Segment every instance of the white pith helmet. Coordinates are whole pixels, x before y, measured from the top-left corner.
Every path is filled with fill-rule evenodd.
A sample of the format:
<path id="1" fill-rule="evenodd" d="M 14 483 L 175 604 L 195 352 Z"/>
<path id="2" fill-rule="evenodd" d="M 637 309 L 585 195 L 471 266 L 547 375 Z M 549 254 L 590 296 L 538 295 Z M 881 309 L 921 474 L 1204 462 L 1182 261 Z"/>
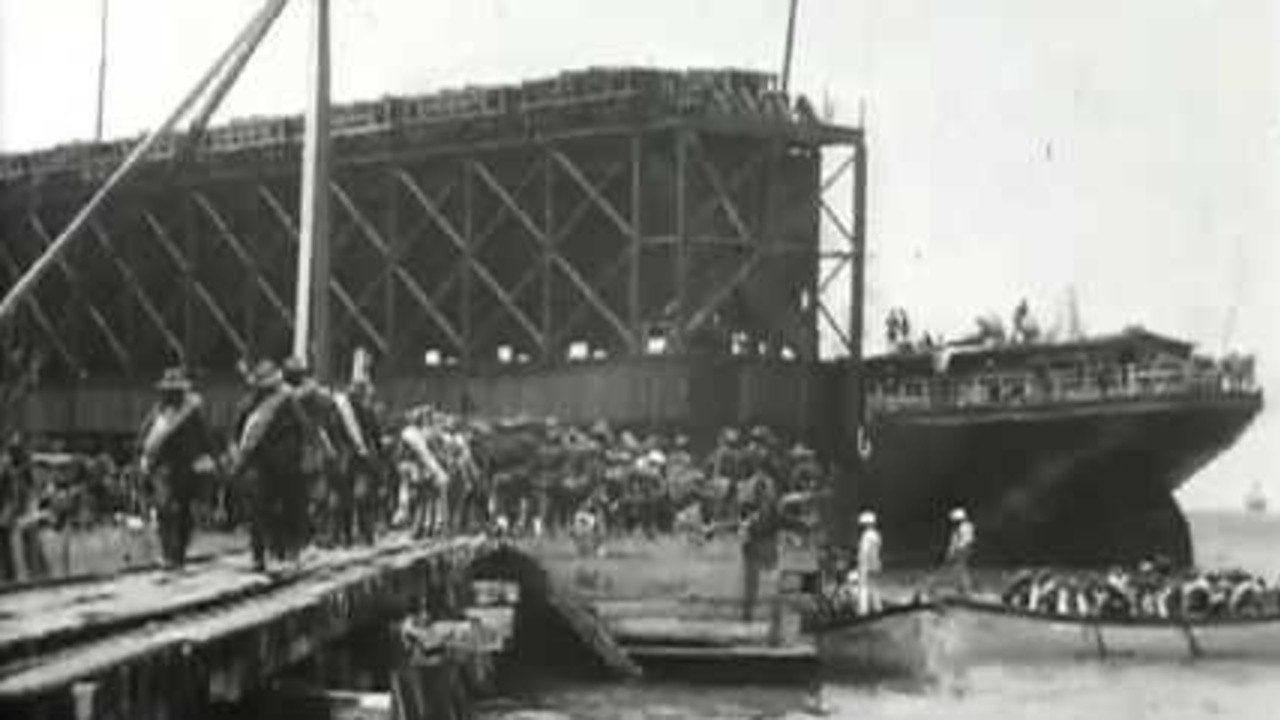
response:
<path id="1" fill-rule="evenodd" d="M 871 511 L 863 511 L 859 516 L 858 520 L 859 524 L 864 526 L 875 525 L 877 521 L 875 513 Z"/>
<path id="2" fill-rule="evenodd" d="M 961 522 L 967 519 L 966 511 L 961 507 L 957 506 L 950 511 L 950 519 L 955 522 Z"/>

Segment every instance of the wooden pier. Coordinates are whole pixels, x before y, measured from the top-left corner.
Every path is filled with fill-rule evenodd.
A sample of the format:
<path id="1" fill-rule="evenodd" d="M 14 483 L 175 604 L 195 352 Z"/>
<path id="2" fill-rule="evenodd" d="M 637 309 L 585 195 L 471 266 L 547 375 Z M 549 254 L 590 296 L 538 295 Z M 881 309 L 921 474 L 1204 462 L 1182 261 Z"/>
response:
<path id="1" fill-rule="evenodd" d="M 308 551 L 293 570 L 270 576 L 253 572 L 247 554 L 225 555 L 183 571 L 154 571 L 47 586 L 28 587 L 0 595 L 0 716 L 31 718 L 187 718 L 204 714 L 207 708 L 240 701 L 285 669 L 307 659 L 352 630 L 387 618 L 416 616 L 467 617 L 462 607 L 470 590 L 471 567 L 478 558 L 503 546 L 482 536 L 426 541 L 389 538 L 372 547 Z"/>

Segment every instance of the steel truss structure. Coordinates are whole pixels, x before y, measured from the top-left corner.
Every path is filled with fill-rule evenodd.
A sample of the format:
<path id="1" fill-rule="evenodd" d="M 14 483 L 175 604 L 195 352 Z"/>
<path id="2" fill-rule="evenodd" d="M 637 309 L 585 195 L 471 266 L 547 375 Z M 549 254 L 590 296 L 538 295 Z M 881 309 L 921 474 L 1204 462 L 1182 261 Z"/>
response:
<path id="1" fill-rule="evenodd" d="M 505 363 L 554 366 L 580 359 L 690 353 L 742 354 L 817 360 L 819 325 L 828 324 L 855 353 L 861 312 L 827 307 L 822 298 L 835 278 L 860 278 L 867 152 L 861 131 L 799 118 L 767 119 L 739 115 L 653 113 L 520 133 L 430 141 L 402 133 L 336 146 L 331 189 L 333 358 L 346 359 L 357 346 L 372 350 L 380 376 L 411 377 L 429 363 L 483 373 Z M 22 308 L 12 340 L 44 348 L 44 377 L 143 380 L 178 362 L 208 376 L 228 374 L 239 360 L 288 354 L 297 238 L 297 148 L 287 146 L 230 162 L 156 163 L 120 193 Z M 93 189 L 90 176 L 29 174 L 0 185 L 0 289 L 10 286 Z M 824 248 L 820 228 L 825 223 L 839 236 L 840 248 Z"/>

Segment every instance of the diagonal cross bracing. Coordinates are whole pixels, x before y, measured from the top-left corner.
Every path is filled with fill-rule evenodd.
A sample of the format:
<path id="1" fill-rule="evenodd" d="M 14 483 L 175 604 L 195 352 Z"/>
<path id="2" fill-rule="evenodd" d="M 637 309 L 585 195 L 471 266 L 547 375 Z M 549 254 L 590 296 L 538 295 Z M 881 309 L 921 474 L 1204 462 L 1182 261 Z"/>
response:
<path id="1" fill-rule="evenodd" d="M 27 306 L 31 311 L 36 323 L 50 342 L 67 363 L 69 368 L 75 375 L 79 376 L 85 373 L 84 365 L 67 347 L 59 334 L 57 329 L 33 294 L 29 294 L 24 297 Z M 0 260 L 14 277 L 18 276 L 20 272 L 17 264 L 7 250 L 3 242 L 0 242 Z"/>
<path id="2" fill-rule="evenodd" d="M 264 276 L 243 244 L 207 198 L 201 192 L 194 192 L 192 196 L 196 204 L 203 210 L 237 258 L 253 277 L 256 284 L 268 302 L 272 306 L 288 328 L 293 328 L 293 319 L 291 313 Z"/>
<path id="3" fill-rule="evenodd" d="M 553 262 L 578 289 L 584 298 L 595 307 L 600 314 L 628 344 L 632 342 L 632 336 L 628 328 L 599 295 L 581 276 L 575 267 L 558 253 L 547 234 L 528 215 L 493 176 L 483 164 L 473 159 L 472 163 L 477 175 L 481 180 L 501 202 L 509 207 L 512 213 L 541 246 Z"/>
<path id="4" fill-rule="evenodd" d="M 248 343 L 240 334 L 204 284 L 192 271 L 191 265 L 181 253 L 165 228 L 150 211 L 143 210 L 143 217 L 149 228 L 159 241 L 160 246 L 177 266 L 186 278 L 191 281 L 192 289 L 218 325 L 235 347 L 241 357 L 248 357 Z"/>
<path id="5" fill-rule="evenodd" d="M 150 297 L 133 271 L 116 253 L 109 237 L 96 220 L 90 220 L 89 230 L 102 248 L 110 257 L 113 264 L 152 323 L 159 332 L 162 338 L 179 360 L 185 359 L 186 354 L 183 345 L 166 324 L 164 316 Z"/>
<path id="6" fill-rule="evenodd" d="M 352 319 L 375 345 L 380 353 L 385 355 L 389 349 L 389 345 L 384 337 L 363 314 L 348 292 L 335 275 L 329 278 L 329 290 L 348 313 Z M 296 245 L 298 236 L 297 227 L 292 218 L 282 204 L 266 186 L 259 185 L 258 193 L 284 228 L 291 242 Z M 365 219 L 361 216 L 355 222 L 364 234 L 381 250 L 380 239 L 366 234 L 370 231 L 360 224 Z M 351 202 L 334 181 L 331 188 L 346 203 Z"/>
<path id="7" fill-rule="evenodd" d="M 79 276 L 70 266 L 65 257 L 59 256 L 55 259 L 69 282 L 72 292 L 80 296 L 93 323 L 106 340 L 116 358 L 128 372 L 133 370 L 133 361 L 130 354 L 99 310 L 85 295 Z M 30 219 L 32 226 L 43 243 L 50 247 L 55 240 L 48 232 L 38 216 L 33 214 Z"/>
<path id="8" fill-rule="evenodd" d="M 398 175 L 420 207 L 430 216 L 446 238 L 469 258 L 470 265 L 475 274 L 493 293 L 510 314 L 534 342 L 540 350 L 545 349 L 545 337 L 527 315 L 514 301 L 502 285 L 483 264 L 469 256 L 467 242 L 444 214 L 405 172 L 399 170 Z"/>
<path id="9" fill-rule="evenodd" d="M 550 245 L 556 248 L 583 220 L 594 203 L 590 196 L 584 195 L 573 207 L 562 224 L 550 234 Z M 593 304 L 578 305 L 571 313 L 569 322 L 553 333 L 551 345 L 553 347 L 567 335 L 568 330 L 577 324 L 588 309 L 595 309 Z M 513 298 L 520 298 L 542 273 L 542 266 L 536 265 L 523 274 L 512 287 L 511 294 Z M 602 190 L 610 186 L 623 170 L 623 163 L 617 162 L 609 166 L 597 187 Z M 495 320 L 492 316 L 481 325 L 478 336 L 482 337 L 492 329 Z M 611 277 L 613 273 L 607 273 L 606 277 Z"/>

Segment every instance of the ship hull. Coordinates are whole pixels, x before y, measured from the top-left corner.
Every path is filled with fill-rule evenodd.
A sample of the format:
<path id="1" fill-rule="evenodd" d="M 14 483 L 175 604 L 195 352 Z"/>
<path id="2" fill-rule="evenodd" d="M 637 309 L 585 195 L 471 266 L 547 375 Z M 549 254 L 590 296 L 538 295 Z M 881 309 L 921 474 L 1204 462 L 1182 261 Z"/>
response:
<path id="1" fill-rule="evenodd" d="M 978 527 L 978 561 L 995 565 L 1101 565 L 1163 555 L 1178 564 L 1189 564 L 1195 559 L 1188 527 L 1172 493 L 1205 464 L 1235 442 L 1261 407 L 1260 396 L 1127 400 L 1062 406 L 886 413 L 874 417 L 869 427 L 870 446 L 854 483 L 850 513 L 867 506 L 880 514 L 887 562 L 923 566 L 937 561 L 946 544 L 948 511 L 957 504 L 966 508 Z"/>

